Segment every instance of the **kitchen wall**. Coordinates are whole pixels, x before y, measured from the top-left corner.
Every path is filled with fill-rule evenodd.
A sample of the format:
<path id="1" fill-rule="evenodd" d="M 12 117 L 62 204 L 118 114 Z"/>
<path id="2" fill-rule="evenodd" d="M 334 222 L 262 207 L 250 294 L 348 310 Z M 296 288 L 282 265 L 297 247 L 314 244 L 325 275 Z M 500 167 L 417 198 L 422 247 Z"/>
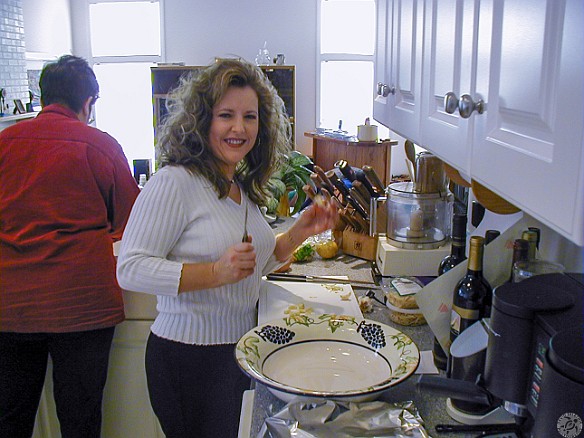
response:
<path id="1" fill-rule="evenodd" d="M 6 97 L 5 101 L 8 108 L 4 107 L 4 113 L 10 115 L 14 108 L 13 99 L 21 99 L 23 103 L 28 102 L 28 84 L 26 70 L 23 9 L 22 11 L 22 0 L 0 0 L 0 88 L 6 89 Z"/>

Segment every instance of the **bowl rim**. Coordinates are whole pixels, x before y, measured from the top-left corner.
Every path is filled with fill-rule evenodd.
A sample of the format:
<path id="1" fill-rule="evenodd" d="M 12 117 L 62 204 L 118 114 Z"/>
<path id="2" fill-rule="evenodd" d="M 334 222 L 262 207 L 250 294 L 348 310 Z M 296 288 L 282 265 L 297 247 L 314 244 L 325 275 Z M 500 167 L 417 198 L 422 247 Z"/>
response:
<path id="1" fill-rule="evenodd" d="M 315 398 L 325 398 L 344 399 L 365 396 L 382 392 L 402 382 L 415 373 L 420 363 L 420 350 L 411 337 L 393 327 L 380 322 L 359 317 L 352 317 L 323 314 L 324 315 L 312 315 L 317 318 L 324 318 L 324 321 L 310 325 L 295 323 L 289 324 L 290 320 L 284 318 L 268 321 L 253 328 L 241 337 L 236 344 L 234 355 L 237 363 L 241 370 L 249 377 L 273 390 L 290 395 Z M 345 330 L 351 329 L 352 334 L 363 325 L 377 325 L 383 329 L 384 335 L 399 336 L 405 344 L 402 350 L 409 346 L 407 359 L 416 359 L 405 371 L 396 376 L 395 366 L 382 349 L 394 347 L 394 351 L 400 352 L 397 347 L 388 345 L 377 349 L 367 344 L 353 341 L 336 339 L 329 337 L 314 340 L 330 341 L 354 344 L 381 356 L 388 365 L 392 375 L 387 378 L 369 387 L 339 391 L 325 391 L 300 388 L 277 381 L 263 374 L 247 360 L 242 343 L 246 339 L 253 336 L 258 337 L 262 329 L 267 326 L 275 326 L 284 327 L 289 329 L 293 326 L 304 332 L 312 327 L 317 330 L 326 327 L 326 332 L 330 337 L 339 327 L 333 330 L 329 327 L 331 323 L 340 323 Z M 261 361 L 262 366 L 269 357 L 281 350 L 292 345 L 296 345 L 310 341 L 305 339 L 293 339 L 283 345 L 276 345 Z M 354 325 L 354 327 L 344 327 L 345 322 Z M 329 325 L 325 326 L 320 325 L 325 321 L 329 321 Z"/>

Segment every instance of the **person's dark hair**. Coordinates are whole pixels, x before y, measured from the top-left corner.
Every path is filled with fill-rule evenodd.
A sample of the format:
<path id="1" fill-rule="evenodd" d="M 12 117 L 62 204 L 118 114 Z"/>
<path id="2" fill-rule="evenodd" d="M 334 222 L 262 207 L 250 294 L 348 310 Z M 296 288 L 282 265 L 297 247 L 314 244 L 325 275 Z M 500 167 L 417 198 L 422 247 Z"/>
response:
<path id="1" fill-rule="evenodd" d="M 236 169 L 236 178 L 240 181 L 253 202 L 260 204 L 266 199 L 265 185 L 285 154 L 291 150 L 290 133 L 290 123 L 285 111 L 284 103 L 271 83 L 260 68 L 246 61 L 231 59 L 222 59 L 201 71 L 183 78 L 180 84 L 167 99 L 168 114 L 164 120 L 158 136 L 157 148 L 160 167 L 167 165 L 182 165 L 191 172 L 202 175 L 212 183 L 221 198 L 228 196 L 230 183 L 220 170 L 220 162 L 211 151 L 208 138 L 213 114 L 213 107 L 223 98 L 230 86 L 241 87 L 249 86 L 257 93 L 259 110 L 259 129 L 256 144 Z"/>
<path id="2" fill-rule="evenodd" d="M 96 76 L 86 60 L 72 55 L 64 55 L 54 62 L 48 63 L 42 70 L 39 83 L 41 92 L 41 101 L 43 106 L 58 103 L 66 106 L 78 114 L 81 110 L 88 97 L 98 98 L 99 88 Z"/>

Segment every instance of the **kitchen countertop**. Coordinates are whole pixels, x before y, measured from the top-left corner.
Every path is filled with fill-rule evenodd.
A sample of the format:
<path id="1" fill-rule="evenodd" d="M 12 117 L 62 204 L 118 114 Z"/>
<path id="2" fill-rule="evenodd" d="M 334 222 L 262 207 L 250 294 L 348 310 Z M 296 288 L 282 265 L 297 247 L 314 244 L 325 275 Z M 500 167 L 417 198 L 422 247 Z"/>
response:
<path id="1" fill-rule="evenodd" d="M 434 437 L 454 437 L 467 438 L 478 434 L 437 434 L 434 428 L 436 424 L 457 424 L 446 412 L 446 398 L 424 391 L 417 391 L 415 385 L 418 376 L 414 375 L 398 385 L 389 389 L 380 396 L 379 400 L 388 402 L 413 401 L 424 421 L 427 432 Z M 370 262 L 340 253 L 336 258 L 329 260 L 323 260 L 316 255 L 311 262 L 301 263 L 293 263 L 289 273 L 311 275 L 345 275 L 354 280 L 372 281 Z M 433 334 L 427 325 L 412 327 L 401 326 L 392 322 L 389 318 L 389 312 L 387 308 L 373 300 L 373 312 L 364 314 L 365 318 L 377 321 L 393 327 L 408 335 L 417 345 L 420 351 L 431 350 L 433 345 Z M 250 433 L 250 437 L 256 437 L 260 430 L 266 418 L 277 413 L 285 406 L 285 402 L 278 399 L 262 384 L 256 383 L 253 411 Z M 275 225 L 275 233 L 284 232 L 292 221 L 288 219 L 283 220 L 279 218 Z M 353 289 L 358 298 L 365 293 L 368 289 Z M 383 300 L 382 294 L 379 290 L 376 297 Z"/>

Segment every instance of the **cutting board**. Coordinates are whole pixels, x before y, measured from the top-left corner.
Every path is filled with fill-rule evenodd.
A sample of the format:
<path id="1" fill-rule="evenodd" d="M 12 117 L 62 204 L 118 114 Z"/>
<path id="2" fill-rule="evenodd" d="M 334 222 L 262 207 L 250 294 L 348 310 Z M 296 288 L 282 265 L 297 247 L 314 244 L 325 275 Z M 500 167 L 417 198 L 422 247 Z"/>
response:
<path id="1" fill-rule="evenodd" d="M 351 286 L 347 284 L 271 281 L 263 280 L 260 289 L 258 315 L 258 325 L 270 321 L 289 317 L 294 314 L 313 315 L 331 314 L 352 316 L 356 318 L 363 318 L 358 302 Z"/>

